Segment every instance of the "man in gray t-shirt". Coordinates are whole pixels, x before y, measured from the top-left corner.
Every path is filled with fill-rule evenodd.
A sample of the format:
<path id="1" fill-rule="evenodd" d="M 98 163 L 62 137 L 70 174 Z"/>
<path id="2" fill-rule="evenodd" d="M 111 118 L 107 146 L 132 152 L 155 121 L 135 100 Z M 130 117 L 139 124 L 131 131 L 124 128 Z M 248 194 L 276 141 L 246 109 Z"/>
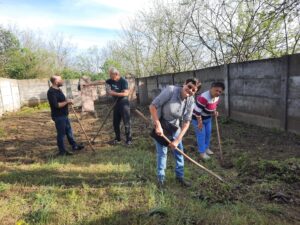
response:
<path id="1" fill-rule="evenodd" d="M 190 124 L 192 118 L 192 114 L 194 103 L 194 94 L 197 92 L 201 85 L 199 81 L 193 78 L 194 79 L 187 79 L 183 87 L 169 86 L 166 88 L 154 99 L 149 108 L 153 120 L 155 131 L 158 136 L 162 136 L 164 132 L 162 128 L 161 121 L 164 120 L 178 127 L 177 131 L 174 133 L 172 133 L 172 137 L 173 141 L 168 146 L 173 149 L 177 147 L 183 151 L 182 139 L 186 132 Z M 167 146 L 165 146 L 160 142 L 156 138 L 155 141 L 157 153 L 157 172 L 159 188 L 163 186 L 165 178 L 165 173 L 167 158 Z M 184 159 L 183 155 L 174 150 L 174 156 L 176 160 L 176 169 L 175 167 L 176 179 L 184 186 L 190 186 L 190 184 L 184 180 Z"/>

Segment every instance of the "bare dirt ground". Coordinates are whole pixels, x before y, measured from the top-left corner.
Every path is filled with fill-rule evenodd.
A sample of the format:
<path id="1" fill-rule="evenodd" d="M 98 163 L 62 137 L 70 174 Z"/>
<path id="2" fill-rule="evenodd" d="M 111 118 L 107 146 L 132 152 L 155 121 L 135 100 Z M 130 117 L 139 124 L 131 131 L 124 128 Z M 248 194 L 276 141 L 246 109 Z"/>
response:
<path id="1" fill-rule="evenodd" d="M 213 194 L 211 192 L 215 189 L 216 183 L 209 180 L 198 180 L 202 185 L 199 191 L 194 190 L 191 197 L 207 201 L 212 204 L 229 201 L 242 201 L 251 204 L 257 209 L 268 210 L 272 213 L 277 214 L 292 224 L 299 224 L 300 218 L 300 136 L 271 129 L 263 128 L 220 118 L 219 124 L 220 128 L 224 155 L 224 164 L 222 168 L 217 159 L 207 162 L 201 162 L 198 156 L 195 138 L 192 126 L 184 139 L 184 143 L 187 154 L 212 170 L 217 170 L 228 181 L 234 184 L 230 187 Z M 49 110 L 30 113 L 17 113 L 4 116 L 0 121 L 0 162 L 16 162 L 22 164 L 28 164 L 38 162 L 43 162 L 54 156 L 57 152 L 54 123 L 51 119 Z M 89 118 L 81 121 L 87 133 L 91 138 L 95 135 L 109 109 L 109 105 L 102 105 L 98 113 L 99 119 Z M 109 141 L 114 138 L 111 116 L 96 141 L 94 148 L 98 151 L 101 147 L 109 145 Z M 133 137 L 135 141 L 142 137 L 148 137 L 150 130 L 142 119 L 133 113 L 132 119 L 133 125 Z M 82 133 L 74 115 L 70 114 L 75 138 L 80 142 L 84 142 L 86 146 L 86 151 L 91 151 L 86 142 L 84 134 Z M 218 150 L 217 136 L 214 126 L 213 130 L 211 147 L 217 154 Z M 264 204 L 282 205 L 285 211 L 278 210 L 272 207 L 266 208 Z M 197 176 L 191 168 L 190 178 L 197 180 Z M 154 152 L 154 145 L 150 145 L 148 149 Z M 142 111 L 147 114 L 146 107 Z M 84 154 L 83 151 L 76 154 Z"/>

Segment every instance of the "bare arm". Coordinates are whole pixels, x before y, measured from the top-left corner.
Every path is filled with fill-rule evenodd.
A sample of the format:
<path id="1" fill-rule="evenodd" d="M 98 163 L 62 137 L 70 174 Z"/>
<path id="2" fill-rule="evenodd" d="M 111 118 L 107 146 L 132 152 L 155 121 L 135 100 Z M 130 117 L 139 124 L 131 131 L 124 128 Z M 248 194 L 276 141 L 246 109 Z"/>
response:
<path id="1" fill-rule="evenodd" d="M 188 122 L 184 122 L 182 126 L 180 134 L 178 135 L 176 139 L 169 144 L 169 147 L 173 149 L 176 148 L 181 141 L 183 137 L 188 129 L 190 124 L 190 121 L 186 121 Z"/>
<path id="2" fill-rule="evenodd" d="M 87 84 L 84 84 L 81 86 L 85 87 L 89 86 L 93 86 L 105 84 L 105 81 L 100 80 L 98 81 L 94 81 Z"/>
<path id="3" fill-rule="evenodd" d="M 67 99 L 66 101 L 58 103 L 58 108 L 62 108 L 69 104 L 72 104 L 72 100 Z"/>
<path id="4" fill-rule="evenodd" d="M 176 139 L 178 139 L 180 142 L 188 129 L 190 125 L 190 121 L 187 121 L 183 123 L 180 134 L 178 136 Z"/>
<path id="5" fill-rule="evenodd" d="M 108 94 L 112 96 L 119 97 L 125 97 L 129 95 L 129 91 L 130 90 L 126 89 L 124 91 L 120 93 L 113 91 L 109 91 Z"/>
<path id="6" fill-rule="evenodd" d="M 149 110 L 153 121 L 153 125 L 154 123 L 156 133 L 161 136 L 162 134 L 163 136 L 163 131 L 161 125 L 157 114 L 157 110 L 155 106 L 151 104 L 149 107 Z"/>

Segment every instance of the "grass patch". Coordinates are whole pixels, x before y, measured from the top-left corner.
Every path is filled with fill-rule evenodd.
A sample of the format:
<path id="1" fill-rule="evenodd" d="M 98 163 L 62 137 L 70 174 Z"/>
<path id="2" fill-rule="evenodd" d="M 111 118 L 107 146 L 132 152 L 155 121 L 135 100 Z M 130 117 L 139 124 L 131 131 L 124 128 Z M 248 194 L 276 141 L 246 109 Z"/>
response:
<path id="1" fill-rule="evenodd" d="M 255 161 L 251 161 L 250 157 L 244 154 L 238 158 L 235 162 L 235 164 L 239 172 L 243 176 L 250 176 L 262 179 L 263 178 L 269 180 L 281 180 L 287 183 L 295 183 L 300 181 L 300 158 L 291 158 L 284 160 L 279 161 L 277 160 L 262 160 L 262 159 Z"/>
<path id="2" fill-rule="evenodd" d="M 166 187 L 164 191 L 157 190 L 156 181 L 156 154 L 153 141 L 149 138 L 142 135 L 134 140 L 134 145 L 129 147 L 121 145 L 98 148 L 95 153 L 88 151 L 83 151 L 70 157 L 50 158 L 40 163 L 24 164 L 9 162 L 0 162 L 0 218 L 1 224 L 17 224 L 22 225 L 33 224 L 73 224 L 77 225 L 121 224 L 140 225 L 164 224 L 168 225 L 179 224 L 220 224 L 224 225 L 269 224 L 295 224 L 295 221 L 289 218 L 285 207 L 277 203 L 266 200 L 265 190 L 269 190 L 274 193 L 281 189 L 284 182 L 296 184 L 299 169 L 299 159 L 291 159 L 282 161 L 270 160 L 263 160 L 253 161 L 248 154 L 239 154 L 234 161 L 235 168 L 228 170 L 221 168 L 216 158 L 202 164 L 228 180 L 228 184 L 222 183 L 185 160 L 185 176 L 194 183 L 190 189 L 182 188 L 175 180 L 174 170 L 176 165 L 170 151 L 168 155 Z M 255 177 L 256 182 L 250 184 L 243 182 L 243 179 Z M 228 139 L 225 146 L 235 146 L 237 142 Z M 229 120 L 223 124 L 231 123 Z M 187 153 L 193 155 L 193 151 Z"/>
<path id="3" fill-rule="evenodd" d="M 22 110 L 20 110 L 15 114 L 20 115 L 29 115 L 31 114 L 39 111 L 50 110 L 50 106 L 48 102 L 43 102 L 45 103 L 41 103 L 33 107 L 31 107 L 25 106 L 20 109 Z"/>

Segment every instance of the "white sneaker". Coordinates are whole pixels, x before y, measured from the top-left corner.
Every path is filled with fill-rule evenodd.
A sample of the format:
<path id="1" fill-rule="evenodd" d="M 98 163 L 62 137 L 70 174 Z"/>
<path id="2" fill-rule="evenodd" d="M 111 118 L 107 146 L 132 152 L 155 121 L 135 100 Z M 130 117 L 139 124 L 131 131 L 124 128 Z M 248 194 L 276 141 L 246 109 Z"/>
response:
<path id="1" fill-rule="evenodd" d="M 207 150 L 206 148 L 206 153 L 209 155 L 213 155 L 215 153 L 208 148 Z"/>
<path id="2" fill-rule="evenodd" d="M 200 153 L 200 157 L 204 160 L 209 160 L 211 158 L 208 154 L 204 153 Z"/>

